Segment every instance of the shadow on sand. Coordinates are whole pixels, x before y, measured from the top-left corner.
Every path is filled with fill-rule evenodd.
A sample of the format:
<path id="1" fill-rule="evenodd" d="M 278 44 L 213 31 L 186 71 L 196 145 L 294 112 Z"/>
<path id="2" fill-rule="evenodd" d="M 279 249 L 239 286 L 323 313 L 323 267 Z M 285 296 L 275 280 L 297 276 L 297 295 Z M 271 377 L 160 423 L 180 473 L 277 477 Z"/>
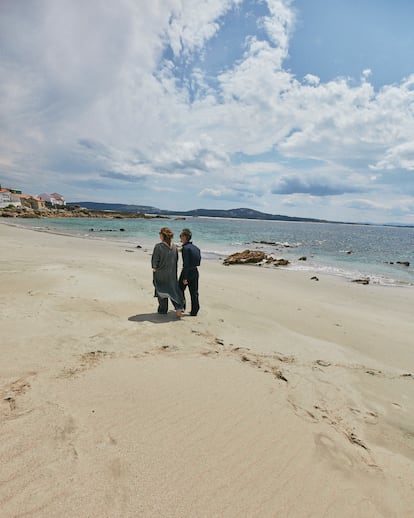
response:
<path id="1" fill-rule="evenodd" d="M 159 324 L 161 323 L 174 322 L 178 322 L 181 320 L 177 318 L 175 311 L 170 311 L 169 313 L 165 314 L 152 313 L 144 314 L 140 314 L 128 317 L 128 320 L 134 322 L 150 322 Z"/>

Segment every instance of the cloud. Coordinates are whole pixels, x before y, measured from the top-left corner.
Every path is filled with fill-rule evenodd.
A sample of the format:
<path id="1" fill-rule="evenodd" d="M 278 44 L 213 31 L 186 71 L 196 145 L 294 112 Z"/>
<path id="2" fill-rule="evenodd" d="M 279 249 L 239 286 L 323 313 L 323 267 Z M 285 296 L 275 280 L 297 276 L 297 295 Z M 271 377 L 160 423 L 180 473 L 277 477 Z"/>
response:
<path id="1" fill-rule="evenodd" d="M 383 210 L 387 208 L 383 203 L 375 202 L 371 200 L 367 199 L 355 199 L 344 203 L 345 206 L 351 208 L 360 210 L 364 210 L 379 209 Z"/>
<path id="2" fill-rule="evenodd" d="M 138 176 L 134 174 L 127 174 L 118 172 L 110 171 L 106 171 L 108 172 L 103 172 L 99 175 L 103 178 L 106 178 L 118 180 L 135 183 L 139 182 L 143 182 L 146 178 L 145 176 Z"/>
<path id="3" fill-rule="evenodd" d="M 362 192 L 368 198 L 386 189 L 389 197 L 401 197 L 401 171 L 408 175 L 414 168 L 414 75 L 376 91 L 370 81 L 370 70 L 366 68 L 358 80 L 342 78 L 324 82 L 311 71 L 300 81 L 285 65 L 296 26 L 295 2 L 284 0 L 266 0 L 254 6 L 241 0 L 162 0 L 155 2 L 118 1 L 116 5 L 92 0 L 84 4 L 77 0 L 2 2 L 0 6 L 0 151 L 1 181 L 40 191 L 59 190 L 59 183 L 67 187 L 66 198 L 85 189 L 83 198 L 95 199 L 97 184 L 102 201 L 140 201 L 135 198 L 157 196 L 157 205 L 163 205 L 157 194 L 182 191 L 173 201 L 184 209 L 186 198 L 200 196 L 211 202 L 250 200 L 258 209 L 289 201 L 305 212 L 307 195 L 319 198 L 321 211 L 335 210 L 328 200 Z M 225 33 L 237 39 L 238 52 L 213 74 L 209 63 L 217 61 L 215 42 Z M 237 12 L 256 19 L 240 28 L 230 25 Z M 373 203 L 371 210 L 382 210 Z"/>
<path id="4" fill-rule="evenodd" d="M 414 170 L 414 141 L 410 141 L 399 144 L 386 150 L 384 157 L 375 164 L 369 166 L 371 170 L 386 170 L 403 169 L 411 171 Z"/>
<path id="5" fill-rule="evenodd" d="M 348 193 L 360 192 L 361 189 L 348 183 L 343 182 L 338 180 L 325 177 L 318 177 L 314 176 L 308 177 L 304 175 L 302 176 L 293 174 L 286 176 L 281 176 L 271 189 L 272 194 L 290 194 L 305 193 L 314 196 L 336 196 Z"/>
<path id="6" fill-rule="evenodd" d="M 320 83 L 320 78 L 312 74 L 306 74 L 304 78 L 304 83 L 307 83 L 312 86 L 318 86 Z"/>
<path id="7" fill-rule="evenodd" d="M 202 138 L 199 140 L 184 140 L 174 142 L 174 145 L 166 145 L 152 162 L 155 170 L 168 174 L 176 174 L 177 172 L 188 175 L 199 175 L 203 173 L 213 172 L 225 166 L 228 162 L 227 155 L 218 149 L 214 149 L 214 144 L 207 139 Z"/>
<path id="8" fill-rule="evenodd" d="M 250 201 L 256 199 L 256 194 L 249 190 L 241 188 L 208 188 L 204 189 L 199 193 L 199 197 L 204 198 L 221 200 L 230 201 Z"/>
<path id="9" fill-rule="evenodd" d="M 189 0 L 186 2 L 174 2 L 166 32 L 167 40 L 176 58 L 182 56 L 188 59 L 191 54 L 202 49 L 206 41 L 210 40 L 220 29 L 220 18 L 224 16 L 227 11 L 241 3 L 241 0 Z"/>
<path id="10" fill-rule="evenodd" d="M 398 203 L 391 201 L 385 197 L 379 200 L 375 201 L 368 199 L 360 199 L 350 200 L 344 203 L 344 207 L 354 209 L 363 213 L 367 213 L 367 214 L 379 211 L 384 214 L 389 218 L 393 217 L 404 217 L 408 216 L 414 212 L 414 202 L 412 197 L 406 196 L 398 200 Z"/>

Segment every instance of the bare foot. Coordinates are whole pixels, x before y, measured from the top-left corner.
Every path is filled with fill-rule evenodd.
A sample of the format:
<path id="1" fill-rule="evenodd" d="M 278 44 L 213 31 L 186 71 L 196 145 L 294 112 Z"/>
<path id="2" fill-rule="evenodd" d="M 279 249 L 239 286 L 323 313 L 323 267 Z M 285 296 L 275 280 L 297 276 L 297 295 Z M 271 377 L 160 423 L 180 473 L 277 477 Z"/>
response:
<path id="1" fill-rule="evenodd" d="M 182 319 L 181 318 L 183 314 L 183 310 L 177 310 L 176 313 L 178 319 Z"/>

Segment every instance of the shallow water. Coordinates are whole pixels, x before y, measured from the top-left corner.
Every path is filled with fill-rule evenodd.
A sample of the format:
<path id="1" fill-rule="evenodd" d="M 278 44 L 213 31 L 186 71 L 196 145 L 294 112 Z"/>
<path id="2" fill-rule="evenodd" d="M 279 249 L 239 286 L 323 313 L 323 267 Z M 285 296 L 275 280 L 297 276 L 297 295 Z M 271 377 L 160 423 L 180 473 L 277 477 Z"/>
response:
<path id="1" fill-rule="evenodd" d="M 187 218 L 115 219 L 81 218 L 16 219 L 6 222 L 39 230 L 71 234 L 78 236 L 96 239 L 119 240 L 130 246 L 152 247 L 158 240 L 159 229 L 163 226 L 168 226 L 174 231 L 177 241 L 180 230 L 187 226 L 193 231 L 193 241 L 201 248 L 204 260 L 222 258 L 234 252 L 246 249 L 261 249 L 275 257 L 288 259 L 292 263 L 286 268 L 305 270 L 316 273 L 325 272 L 350 278 L 369 278 L 371 283 L 404 286 L 414 286 L 414 228 L 367 225 L 359 225 L 324 223 L 314 223 L 214 218 Z M 409 267 L 397 263 L 398 261 L 411 263 Z M 306 261 L 299 261 L 300 257 L 306 257 Z"/>

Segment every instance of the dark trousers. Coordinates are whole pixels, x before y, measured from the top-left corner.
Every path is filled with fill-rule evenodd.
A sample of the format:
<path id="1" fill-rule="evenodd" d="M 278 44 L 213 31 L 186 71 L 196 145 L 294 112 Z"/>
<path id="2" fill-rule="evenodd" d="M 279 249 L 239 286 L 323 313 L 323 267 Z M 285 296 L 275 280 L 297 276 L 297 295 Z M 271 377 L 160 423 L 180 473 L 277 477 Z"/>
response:
<path id="1" fill-rule="evenodd" d="M 188 285 L 191 301 L 191 310 L 190 314 L 193 316 L 196 316 L 200 308 L 199 301 L 199 273 L 197 268 L 189 270 L 188 279 L 187 278 L 188 284 L 184 286 L 183 279 L 183 274 L 181 273 L 179 280 L 179 285 L 181 290 L 183 294 L 184 302 L 184 310 L 185 308 L 185 290 Z"/>
<path id="2" fill-rule="evenodd" d="M 158 313 L 165 314 L 168 312 L 168 303 L 169 299 L 167 298 L 162 298 L 157 295 L 158 301 Z M 175 302 L 175 301 L 171 299 L 171 301 L 173 305 L 175 310 L 181 309 L 180 305 Z"/>

